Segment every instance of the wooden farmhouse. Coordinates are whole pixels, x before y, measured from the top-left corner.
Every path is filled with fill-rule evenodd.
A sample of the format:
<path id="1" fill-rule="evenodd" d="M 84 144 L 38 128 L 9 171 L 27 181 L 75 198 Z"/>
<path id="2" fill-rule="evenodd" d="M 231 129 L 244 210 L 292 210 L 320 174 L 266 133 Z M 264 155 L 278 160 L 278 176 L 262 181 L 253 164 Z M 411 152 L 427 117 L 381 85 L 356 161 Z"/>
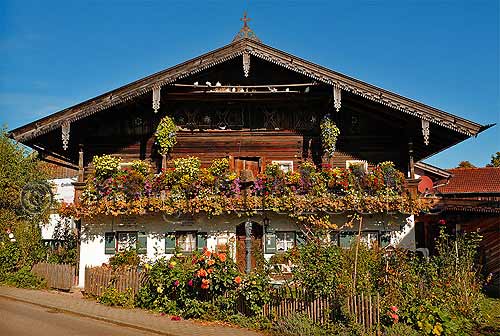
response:
<path id="1" fill-rule="evenodd" d="M 246 16 L 243 27 L 228 45 L 55 113 L 11 131 L 12 138 L 36 150 L 43 159 L 57 168 L 58 177 L 75 177 L 75 204 L 62 207 L 79 220 L 80 238 L 80 286 L 86 265 L 100 265 L 118 251 L 132 247 L 151 259 L 204 248 L 227 251 L 243 270 L 250 270 L 263 260 L 287 251 L 304 241 L 316 227 L 328 230 L 331 243 L 349 246 L 359 231 L 363 240 L 369 244 L 392 245 L 416 249 L 414 216 L 426 208 L 418 195 L 414 163 L 478 134 L 489 127 L 478 124 L 315 64 L 262 43 L 248 26 Z M 122 159 L 119 163 L 105 155 Z"/>

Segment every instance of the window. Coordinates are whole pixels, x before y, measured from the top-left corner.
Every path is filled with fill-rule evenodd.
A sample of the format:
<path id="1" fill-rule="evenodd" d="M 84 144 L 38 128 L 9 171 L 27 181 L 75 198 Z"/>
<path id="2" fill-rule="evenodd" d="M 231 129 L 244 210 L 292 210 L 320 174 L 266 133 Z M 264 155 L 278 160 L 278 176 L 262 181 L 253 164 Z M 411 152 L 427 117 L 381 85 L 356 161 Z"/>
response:
<path id="1" fill-rule="evenodd" d="M 217 235 L 216 252 L 228 252 L 229 240 L 229 238 L 227 234 L 222 235 L 218 236 Z"/>
<path id="2" fill-rule="evenodd" d="M 192 252 L 197 250 L 197 236 L 195 232 L 177 232 L 176 237 L 176 244 L 179 249 L 183 252 Z"/>
<path id="3" fill-rule="evenodd" d="M 278 165 L 281 170 L 286 173 L 289 172 L 293 172 L 293 161 L 272 161 L 272 164 L 274 164 Z"/>
<path id="4" fill-rule="evenodd" d="M 277 252 L 285 252 L 291 249 L 295 246 L 295 232 L 276 232 L 276 246 Z"/>
<path id="5" fill-rule="evenodd" d="M 131 250 L 135 250 L 137 247 L 137 232 L 117 232 L 117 251 L 119 252 Z"/>
<path id="6" fill-rule="evenodd" d="M 369 171 L 368 170 L 368 166 L 367 161 L 363 160 L 346 160 L 346 169 L 348 169 L 352 166 L 360 166 L 361 169 L 365 172 Z"/>

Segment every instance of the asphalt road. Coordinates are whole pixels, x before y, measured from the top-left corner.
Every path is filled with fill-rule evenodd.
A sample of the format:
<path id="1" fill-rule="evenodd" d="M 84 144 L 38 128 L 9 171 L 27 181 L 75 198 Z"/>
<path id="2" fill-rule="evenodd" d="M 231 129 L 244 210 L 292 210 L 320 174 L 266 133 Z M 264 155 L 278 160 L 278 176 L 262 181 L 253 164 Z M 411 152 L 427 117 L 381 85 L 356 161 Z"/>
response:
<path id="1" fill-rule="evenodd" d="M 44 308 L 39 306 L 0 297 L 0 336 L 15 336 L 42 336 L 46 335 L 53 336 L 94 335 L 104 336 L 155 335 L 159 334 L 150 333 L 101 321 L 62 312 L 57 310 Z"/>

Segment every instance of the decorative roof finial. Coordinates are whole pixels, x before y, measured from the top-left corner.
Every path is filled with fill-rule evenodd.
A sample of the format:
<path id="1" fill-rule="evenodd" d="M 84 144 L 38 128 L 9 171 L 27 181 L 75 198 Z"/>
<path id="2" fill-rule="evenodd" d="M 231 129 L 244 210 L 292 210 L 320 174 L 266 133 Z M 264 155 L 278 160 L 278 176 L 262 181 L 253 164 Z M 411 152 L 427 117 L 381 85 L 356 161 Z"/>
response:
<path id="1" fill-rule="evenodd" d="M 260 42 L 260 40 L 256 35 L 250 28 L 247 23 L 252 20 L 251 19 L 247 17 L 247 12 L 245 11 L 243 16 L 240 20 L 243 22 L 243 26 L 233 39 L 233 42 L 246 38 L 254 40 Z"/>

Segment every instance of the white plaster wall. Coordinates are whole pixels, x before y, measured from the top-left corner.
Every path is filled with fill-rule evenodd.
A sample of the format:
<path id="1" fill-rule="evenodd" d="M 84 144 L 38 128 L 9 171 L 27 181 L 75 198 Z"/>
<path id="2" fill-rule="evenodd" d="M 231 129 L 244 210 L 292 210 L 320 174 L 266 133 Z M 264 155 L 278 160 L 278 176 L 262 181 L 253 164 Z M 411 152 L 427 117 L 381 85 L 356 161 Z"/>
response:
<path id="1" fill-rule="evenodd" d="M 146 215 L 123 218 L 102 217 L 89 220 L 82 220 L 81 245 L 79 280 L 79 286 L 84 287 L 84 274 L 85 266 L 98 266 L 108 262 L 110 255 L 106 255 L 104 238 L 105 232 L 127 231 L 134 231 L 147 232 L 147 255 L 143 256 L 146 261 L 152 261 L 159 258 L 170 258 L 172 254 L 165 254 L 165 233 L 176 231 L 196 231 L 208 233 L 207 248 L 213 252 L 216 247 L 218 235 L 227 235 L 229 239 L 230 255 L 234 260 L 236 256 L 236 226 L 243 223 L 246 219 L 233 216 L 220 216 L 215 219 L 209 219 L 205 217 L 200 217 L 190 222 L 183 221 L 172 217 L 163 217 L 156 215 Z M 403 231 L 392 231 L 391 236 L 391 244 L 409 249 L 415 250 L 415 239 L 414 220 L 413 216 L 406 218 L 402 216 L 393 216 L 393 228 L 399 228 L 399 222 L 405 222 Z M 269 214 L 270 223 L 269 228 L 276 231 L 297 231 L 303 229 L 285 215 Z M 380 221 L 388 219 L 382 215 L 363 216 L 362 230 L 382 231 L 386 229 Z M 358 222 L 347 228 L 344 224 L 346 220 L 344 215 L 331 216 L 332 221 L 337 222 L 339 227 L 353 231 L 358 229 Z M 262 223 L 262 216 L 254 216 L 249 219 L 258 223 Z M 265 254 L 264 256 L 268 261 L 272 254 Z M 265 235 L 262 243 L 265 244 Z"/>

